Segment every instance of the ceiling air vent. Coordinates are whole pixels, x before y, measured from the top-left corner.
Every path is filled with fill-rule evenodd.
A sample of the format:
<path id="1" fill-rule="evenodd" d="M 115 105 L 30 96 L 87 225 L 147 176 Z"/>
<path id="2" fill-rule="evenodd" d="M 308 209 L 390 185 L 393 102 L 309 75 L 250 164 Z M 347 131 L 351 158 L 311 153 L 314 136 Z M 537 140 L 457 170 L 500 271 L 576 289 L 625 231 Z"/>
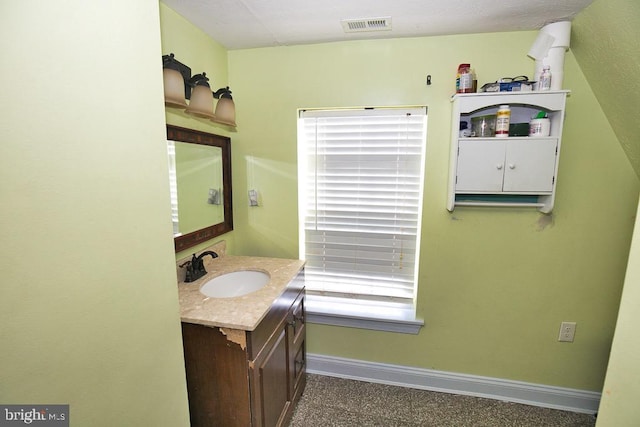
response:
<path id="1" fill-rule="evenodd" d="M 391 17 L 381 17 L 379 18 L 349 19 L 342 20 L 341 23 L 343 27 L 345 33 L 359 32 L 372 31 L 386 31 L 391 30 Z"/>

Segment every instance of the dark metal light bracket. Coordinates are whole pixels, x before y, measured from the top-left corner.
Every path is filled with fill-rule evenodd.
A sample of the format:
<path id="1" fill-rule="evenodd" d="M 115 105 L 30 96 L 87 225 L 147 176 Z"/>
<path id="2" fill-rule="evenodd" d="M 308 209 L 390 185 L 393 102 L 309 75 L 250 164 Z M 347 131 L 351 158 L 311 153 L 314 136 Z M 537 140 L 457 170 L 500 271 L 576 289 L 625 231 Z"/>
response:
<path id="1" fill-rule="evenodd" d="M 213 95 L 215 99 L 225 98 L 232 99 L 231 93 L 233 93 L 229 90 L 229 86 L 226 86 L 228 87 L 218 89 L 217 91 L 213 92 Z"/>
<path id="2" fill-rule="evenodd" d="M 182 76 L 185 83 L 185 99 L 189 100 L 190 98 L 192 88 L 189 84 L 191 77 L 191 68 L 175 59 L 174 54 L 172 53 L 169 55 L 162 55 L 163 68 L 168 68 L 176 70 L 180 72 Z"/>

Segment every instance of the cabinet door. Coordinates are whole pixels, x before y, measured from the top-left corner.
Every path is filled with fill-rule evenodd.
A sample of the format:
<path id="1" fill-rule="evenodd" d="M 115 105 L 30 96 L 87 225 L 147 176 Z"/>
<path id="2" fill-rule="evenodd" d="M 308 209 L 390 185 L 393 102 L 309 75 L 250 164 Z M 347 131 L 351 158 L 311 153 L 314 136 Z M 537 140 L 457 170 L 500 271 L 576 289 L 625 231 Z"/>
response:
<path id="1" fill-rule="evenodd" d="M 254 426 L 267 427 L 283 426 L 290 403 L 288 393 L 288 348 L 286 328 L 287 324 L 283 322 L 266 346 L 270 350 L 260 355 L 254 362 L 252 391 L 253 397 L 253 414 Z"/>
<path id="2" fill-rule="evenodd" d="M 245 350 L 238 344 L 230 342 L 227 336 L 221 332 L 219 328 L 214 328 L 196 324 L 182 323 L 182 332 L 191 427 L 214 427 L 247 426 L 251 423 L 249 380 L 247 373 L 247 360 Z"/>
<path id="3" fill-rule="evenodd" d="M 532 138 L 525 140 L 511 140 L 506 143 L 506 153 L 503 192 L 509 192 L 524 193 L 529 192 L 538 194 L 547 192 L 551 193 L 553 188 L 556 158 L 557 139 L 537 139 Z"/>
<path id="4" fill-rule="evenodd" d="M 290 376 L 289 381 L 291 393 L 290 400 L 295 401 L 300 395 L 305 384 L 306 360 L 305 335 L 306 337 L 304 302 L 304 292 L 302 292 L 292 306 L 291 311 L 292 318 L 289 324 L 289 362 Z"/>
<path id="5" fill-rule="evenodd" d="M 455 186 L 456 192 L 477 192 L 490 193 L 501 192 L 503 187 L 504 166 L 505 160 L 505 141 L 497 139 L 477 139 L 460 139 L 458 148 L 457 171 L 456 182 Z"/>

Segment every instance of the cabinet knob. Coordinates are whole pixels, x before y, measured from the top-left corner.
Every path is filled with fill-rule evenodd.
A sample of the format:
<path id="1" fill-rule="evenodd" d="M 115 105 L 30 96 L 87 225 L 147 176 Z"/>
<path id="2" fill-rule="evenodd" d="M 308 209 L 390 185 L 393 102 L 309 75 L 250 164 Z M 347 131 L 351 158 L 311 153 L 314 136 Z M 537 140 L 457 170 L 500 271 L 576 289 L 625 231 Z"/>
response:
<path id="1" fill-rule="evenodd" d="M 502 164 L 497 164 L 499 165 L 496 165 L 497 170 L 502 170 L 503 166 Z"/>
<path id="2" fill-rule="evenodd" d="M 515 167 L 515 164 L 509 164 L 509 168 L 511 169 L 515 169 L 516 165 Z"/>
<path id="3" fill-rule="evenodd" d="M 298 323 L 304 323 L 304 317 L 300 316 L 294 316 L 292 320 L 288 321 L 289 326 L 296 327 Z"/>

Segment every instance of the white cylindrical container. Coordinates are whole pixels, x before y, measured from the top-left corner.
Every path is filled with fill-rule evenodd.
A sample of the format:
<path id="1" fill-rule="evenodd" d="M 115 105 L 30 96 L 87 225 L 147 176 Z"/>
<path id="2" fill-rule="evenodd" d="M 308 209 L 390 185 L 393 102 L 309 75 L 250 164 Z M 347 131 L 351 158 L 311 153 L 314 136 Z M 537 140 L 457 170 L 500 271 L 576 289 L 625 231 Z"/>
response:
<path id="1" fill-rule="evenodd" d="M 563 83 L 565 53 L 570 47 L 571 21 L 560 21 L 554 23 L 548 24 L 540 30 L 539 36 L 529 52 L 529 56 L 535 59 L 534 81 L 539 81 L 540 76 L 545 65 L 549 65 L 553 73 L 553 78 L 551 84 L 551 90 L 561 90 Z"/>
<path id="2" fill-rule="evenodd" d="M 529 136 L 549 136 L 551 127 L 549 118 L 535 118 L 530 121 L 529 128 Z"/>
<path id="3" fill-rule="evenodd" d="M 496 124 L 495 137 L 509 137 L 509 131 L 510 119 L 511 111 L 509 105 L 501 105 L 498 110 L 496 114 Z"/>

